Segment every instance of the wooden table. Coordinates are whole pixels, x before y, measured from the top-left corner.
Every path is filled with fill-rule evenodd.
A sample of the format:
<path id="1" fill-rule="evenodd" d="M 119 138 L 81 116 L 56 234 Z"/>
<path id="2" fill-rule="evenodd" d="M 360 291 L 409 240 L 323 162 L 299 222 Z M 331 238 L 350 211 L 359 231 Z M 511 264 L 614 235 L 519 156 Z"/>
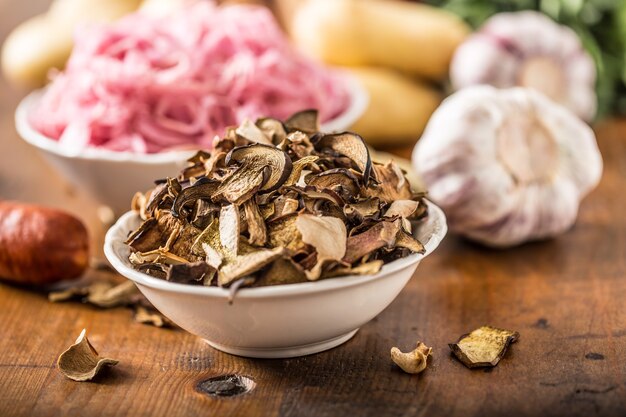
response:
<path id="1" fill-rule="evenodd" d="M 286 360 L 252 360 L 219 353 L 195 337 L 180 330 L 165 330 L 134 323 L 128 309 L 100 310 L 80 304 L 50 304 L 45 294 L 0 283 L 0 416 L 236 416 L 394 416 L 398 415 L 519 416 L 626 416 L 626 196 L 626 121 L 607 121 L 596 127 L 606 167 L 601 186 L 583 203 L 577 225 L 560 238 L 504 251 L 487 250 L 450 235 L 438 251 L 421 265 L 415 277 L 387 310 L 362 328 L 354 338 L 338 348 L 312 356 Z M 0 84 L 0 156 L 0 197 L 41 203 L 64 208 L 80 216 L 89 224 L 94 247 L 100 248 L 103 231 L 95 214 L 95 204 L 66 185 L 14 132 L 11 114 L 20 95 Z M 451 356 L 447 344 L 462 334 L 484 323 L 520 331 L 521 337 L 495 369 L 469 370 Z M 82 328 L 88 328 L 91 341 L 103 353 L 121 362 L 95 382 L 77 383 L 64 378 L 55 367 L 56 358 L 77 336 Z M 429 368 L 419 376 L 404 375 L 388 359 L 391 346 L 409 350 L 419 339 L 434 347 L 434 356 Z M 198 382 L 226 374 L 249 376 L 257 385 L 252 391 L 236 397 L 213 397 L 198 391 Z M 2 35 L 9 28 L 4 25 L 23 17 L 26 12 L 0 0 L 0 16 Z M 30 8 L 43 7 L 46 1 L 28 2 Z"/>

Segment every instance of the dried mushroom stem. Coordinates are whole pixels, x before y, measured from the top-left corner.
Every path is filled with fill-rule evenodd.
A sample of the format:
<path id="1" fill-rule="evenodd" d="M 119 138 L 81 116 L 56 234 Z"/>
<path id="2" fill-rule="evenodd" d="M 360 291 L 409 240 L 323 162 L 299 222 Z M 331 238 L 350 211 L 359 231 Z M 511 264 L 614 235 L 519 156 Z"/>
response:
<path id="1" fill-rule="evenodd" d="M 432 355 L 432 348 L 428 347 L 423 342 L 417 342 L 417 347 L 413 351 L 405 353 L 401 352 L 399 348 L 393 347 L 390 352 L 392 361 L 400 367 L 405 373 L 416 374 L 420 373 L 426 369 L 428 357 Z"/>

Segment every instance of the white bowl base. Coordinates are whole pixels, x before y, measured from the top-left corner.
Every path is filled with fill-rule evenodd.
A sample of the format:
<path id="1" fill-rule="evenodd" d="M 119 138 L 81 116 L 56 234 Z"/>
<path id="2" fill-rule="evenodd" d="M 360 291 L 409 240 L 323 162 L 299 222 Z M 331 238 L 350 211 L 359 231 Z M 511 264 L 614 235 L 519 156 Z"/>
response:
<path id="1" fill-rule="evenodd" d="M 348 341 L 356 334 L 359 329 L 357 329 L 336 337 L 319 342 L 297 346 L 281 348 L 242 348 L 224 345 L 204 339 L 207 344 L 216 349 L 229 354 L 246 357 L 253 358 L 280 359 L 298 357 L 317 353 L 331 349 L 340 345 Z"/>

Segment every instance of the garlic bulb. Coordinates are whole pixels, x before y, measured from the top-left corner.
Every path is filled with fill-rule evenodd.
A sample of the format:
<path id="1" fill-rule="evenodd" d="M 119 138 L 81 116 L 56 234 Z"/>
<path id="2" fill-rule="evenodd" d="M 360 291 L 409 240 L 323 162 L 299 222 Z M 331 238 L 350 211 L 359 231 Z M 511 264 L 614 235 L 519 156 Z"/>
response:
<path id="1" fill-rule="evenodd" d="M 501 88 L 520 86 L 532 88 L 540 91 L 553 100 L 567 107 L 582 119 L 588 121 L 592 120 L 596 111 L 597 102 L 595 90 L 596 72 L 593 60 L 583 47 L 576 33 L 569 28 L 558 24 L 539 12 L 525 11 L 521 12 L 498 14 L 488 20 L 480 29 L 460 46 L 456 51 L 451 64 L 450 76 L 455 91 L 470 85 L 486 84 Z"/>
<path id="2" fill-rule="evenodd" d="M 490 86 L 475 86 L 461 90 L 444 101 L 431 118 L 422 137 L 413 152 L 413 163 L 428 189 L 430 198 L 442 207 L 446 213 L 451 230 L 488 245 L 501 247 L 553 236 L 566 231 L 575 221 L 580 200 L 596 186 L 602 174 L 602 161 L 592 129 L 569 111 L 537 92 L 526 88 L 497 89 Z"/>

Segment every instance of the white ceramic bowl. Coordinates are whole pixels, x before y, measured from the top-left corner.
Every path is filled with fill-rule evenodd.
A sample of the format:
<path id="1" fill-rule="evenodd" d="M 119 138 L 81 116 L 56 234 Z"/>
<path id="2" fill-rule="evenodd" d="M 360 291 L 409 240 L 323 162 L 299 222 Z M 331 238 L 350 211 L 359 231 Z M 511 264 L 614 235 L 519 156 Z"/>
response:
<path id="1" fill-rule="evenodd" d="M 422 259 L 434 251 L 446 234 L 447 228 L 444 213 L 436 206 L 429 202 L 429 216 L 414 232 L 426 248 L 425 254 L 414 254 L 385 265 L 378 274 L 367 276 L 349 276 L 306 283 L 242 289 L 237 293 L 233 304 L 228 303 L 228 290 L 216 287 L 204 287 L 174 283 L 152 277 L 133 269 L 128 259 L 130 248 L 124 243 L 129 232 L 136 229 L 142 221 L 132 212 L 124 214 L 106 235 L 104 250 L 109 261 L 119 273 L 135 282 L 138 288 L 158 310 L 182 328 L 204 339 L 212 346 L 224 352 L 242 356 L 262 358 L 286 358 L 316 353 L 336 346 L 350 339 L 360 327 L 375 317 L 391 303 L 410 279 Z"/>
<path id="2" fill-rule="evenodd" d="M 118 214 L 124 213 L 129 209 L 132 196 L 138 191 L 145 191 L 153 186 L 153 180 L 177 174 L 184 166 L 186 160 L 196 151 L 178 151 L 155 154 L 136 154 L 129 152 L 118 152 L 95 148 L 88 148 L 74 152 L 60 146 L 58 142 L 43 135 L 33 128 L 29 122 L 29 114 L 37 105 L 45 90 L 38 90 L 25 97 L 17 108 L 15 118 L 16 128 L 19 134 L 24 140 L 38 149 L 52 166 L 56 169 L 71 183 L 94 198 L 98 202 L 111 208 Z M 322 125 L 322 129 L 329 132 L 347 130 L 366 110 L 369 100 L 368 95 L 355 78 L 347 77 L 346 81 L 351 99 L 348 107 L 344 113 Z"/>

